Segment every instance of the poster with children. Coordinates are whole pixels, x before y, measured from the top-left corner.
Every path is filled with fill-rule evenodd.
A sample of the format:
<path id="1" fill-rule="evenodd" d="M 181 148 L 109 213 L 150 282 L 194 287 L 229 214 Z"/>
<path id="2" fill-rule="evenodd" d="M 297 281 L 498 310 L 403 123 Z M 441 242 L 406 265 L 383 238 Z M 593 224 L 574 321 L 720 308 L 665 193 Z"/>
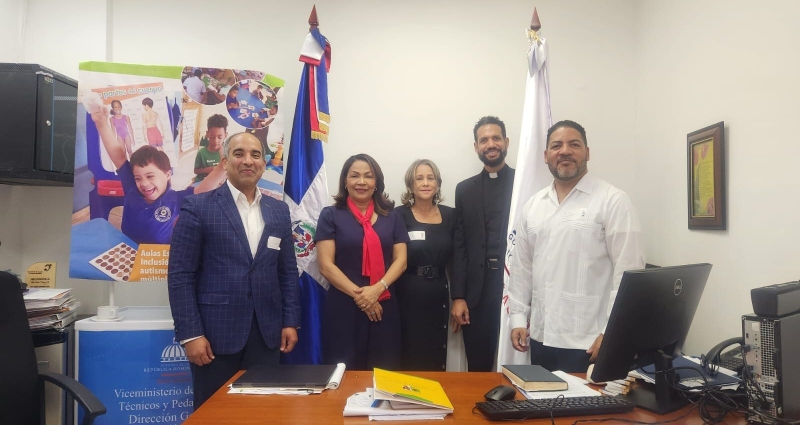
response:
<path id="1" fill-rule="evenodd" d="M 189 195 L 213 190 L 226 181 L 222 158 L 223 143 L 229 136 L 248 131 L 263 142 L 267 167 L 258 185 L 263 195 L 282 199 L 284 174 L 283 162 L 284 124 L 280 108 L 283 83 L 281 79 L 259 71 L 195 66 L 155 66 L 100 62 L 80 63 L 77 110 L 76 158 L 71 243 L 70 278 L 136 282 L 166 280 L 170 241 L 183 198 Z"/>

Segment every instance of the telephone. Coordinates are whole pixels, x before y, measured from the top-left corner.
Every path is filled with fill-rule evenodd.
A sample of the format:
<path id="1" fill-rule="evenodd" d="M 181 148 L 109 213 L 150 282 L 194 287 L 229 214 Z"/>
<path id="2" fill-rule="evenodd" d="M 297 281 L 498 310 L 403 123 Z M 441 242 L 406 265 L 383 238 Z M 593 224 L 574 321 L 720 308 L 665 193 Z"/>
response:
<path id="1" fill-rule="evenodd" d="M 706 355 L 701 357 L 701 363 L 707 372 L 713 376 L 718 372 L 719 367 L 723 367 L 730 370 L 740 373 L 744 365 L 744 361 L 742 357 L 742 351 L 741 347 L 744 343 L 743 337 L 735 337 L 723 341 L 712 348 Z M 736 347 L 723 353 L 722 351 L 732 345 L 736 345 Z"/>

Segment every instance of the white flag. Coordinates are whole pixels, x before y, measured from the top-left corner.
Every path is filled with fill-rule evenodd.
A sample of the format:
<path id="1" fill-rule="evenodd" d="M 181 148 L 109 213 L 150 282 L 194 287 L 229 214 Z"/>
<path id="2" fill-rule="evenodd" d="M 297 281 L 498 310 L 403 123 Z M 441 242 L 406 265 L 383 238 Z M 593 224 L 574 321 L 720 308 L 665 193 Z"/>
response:
<path id="1" fill-rule="evenodd" d="M 533 31 L 528 31 L 528 36 L 531 42 L 528 58 L 529 71 L 527 77 L 525 99 L 523 109 L 520 142 L 511 202 L 505 264 L 503 304 L 501 310 L 501 323 L 498 350 L 497 372 L 501 371 L 501 366 L 505 364 L 530 364 L 530 352 L 523 353 L 516 351 L 511 344 L 508 308 L 508 282 L 516 237 L 516 230 L 523 207 L 532 196 L 552 182 L 552 177 L 544 161 L 544 152 L 546 145 L 546 133 L 552 123 L 547 59 L 548 51 L 546 40 Z"/>

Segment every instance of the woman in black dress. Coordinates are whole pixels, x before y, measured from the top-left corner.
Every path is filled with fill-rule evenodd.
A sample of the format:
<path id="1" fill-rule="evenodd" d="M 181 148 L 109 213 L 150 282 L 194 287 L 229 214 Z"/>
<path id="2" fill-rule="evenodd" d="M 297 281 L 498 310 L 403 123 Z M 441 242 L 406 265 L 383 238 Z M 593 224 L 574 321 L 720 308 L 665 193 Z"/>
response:
<path id="1" fill-rule="evenodd" d="M 454 216 L 452 208 L 441 205 L 441 176 L 437 167 L 431 160 L 421 159 L 412 163 L 405 175 L 406 192 L 402 197 L 403 206 L 395 209 L 404 220 L 410 241 L 407 248 L 408 266 L 404 275 L 398 280 L 397 291 L 400 312 L 402 348 L 401 352 L 402 370 L 415 370 L 442 371 L 446 369 L 449 310 L 449 292 L 446 271 L 453 251 Z"/>

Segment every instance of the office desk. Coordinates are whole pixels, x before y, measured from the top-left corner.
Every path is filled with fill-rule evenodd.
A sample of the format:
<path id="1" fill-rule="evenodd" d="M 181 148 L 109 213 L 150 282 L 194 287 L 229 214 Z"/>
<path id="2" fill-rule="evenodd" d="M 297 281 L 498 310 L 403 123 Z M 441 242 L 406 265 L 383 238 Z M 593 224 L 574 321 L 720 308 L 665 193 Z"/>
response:
<path id="1" fill-rule="evenodd" d="M 300 396 L 227 394 L 227 385 L 214 394 L 206 403 L 185 421 L 183 425 L 252 424 L 369 424 L 368 417 L 343 417 L 342 413 L 347 397 L 372 385 L 372 371 L 347 371 L 339 389 L 325 391 L 321 394 Z M 446 417 L 444 421 L 404 421 L 391 423 L 464 424 L 485 424 L 493 423 L 472 412 L 475 402 L 483 400 L 483 395 L 490 389 L 498 385 L 509 385 L 501 373 L 484 372 L 412 372 L 413 375 L 436 380 L 440 382 L 454 406 L 454 413 Z M 641 409 L 636 409 L 630 413 L 613 416 L 650 422 L 677 418 L 689 411 L 688 407 L 669 415 L 659 416 Z M 679 425 L 701 425 L 702 421 L 695 410 L 685 418 L 675 423 Z M 744 418 L 729 416 L 723 424 L 732 425 L 745 425 Z M 555 418 L 558 425 L 569 425 L 579 417 Z M 546 420 L 515 421 L 521 423 L 550 423 Z M 524 398 L 518 392 L 517 399 Z M 243 372 L 239 372 L 232 381 Z"/>

